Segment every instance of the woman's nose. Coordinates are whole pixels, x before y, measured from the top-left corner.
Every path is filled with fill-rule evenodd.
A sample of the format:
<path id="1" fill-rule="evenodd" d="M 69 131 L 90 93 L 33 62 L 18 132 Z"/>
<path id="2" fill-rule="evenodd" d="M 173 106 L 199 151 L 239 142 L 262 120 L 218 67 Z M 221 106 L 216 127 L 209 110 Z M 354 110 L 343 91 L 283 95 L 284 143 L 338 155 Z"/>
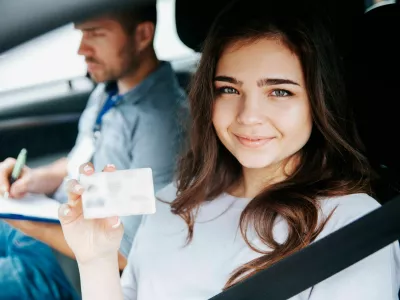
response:
<path id="1" fill-rule="evenodd" d="M 263 112 L 262 106 L 260 102 L 261 101 L 260 97 L 256 95 L 251 95 L 253 96 L 248 96 L 243 98 L 242 104 L 239 109 L 239 111 L 237 117 L 237 122 L 244 125 L 253 125 L 260 124 L 264 122 L 265 116 Z"/>

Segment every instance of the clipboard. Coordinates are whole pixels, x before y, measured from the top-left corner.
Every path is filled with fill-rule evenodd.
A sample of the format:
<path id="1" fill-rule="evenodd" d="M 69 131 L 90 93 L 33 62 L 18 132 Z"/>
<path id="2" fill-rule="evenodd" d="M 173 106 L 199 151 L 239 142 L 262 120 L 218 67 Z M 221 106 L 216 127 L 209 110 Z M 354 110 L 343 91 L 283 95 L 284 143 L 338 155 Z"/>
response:
<path id="1" fill-rule="evenodd" d="M 0 219 L 26 220 L 40 222 L 56 223 L 60 223 L 58 217 L 58 211 L 60 204 L 59 202 L 44 195 L 38 194 L 27 194 L 24 198 L 20 199 L 7 199 L 0 196 Z"/>

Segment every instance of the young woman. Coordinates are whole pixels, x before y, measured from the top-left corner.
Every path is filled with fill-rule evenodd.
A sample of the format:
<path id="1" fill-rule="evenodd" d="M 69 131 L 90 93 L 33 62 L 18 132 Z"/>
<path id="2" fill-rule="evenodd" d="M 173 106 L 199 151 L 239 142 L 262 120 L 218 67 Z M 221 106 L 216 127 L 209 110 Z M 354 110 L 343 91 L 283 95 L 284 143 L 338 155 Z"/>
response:
<path id="1" fill-rule="evenodd" d="M 262 1 L 239 1 L 232 5 L 220 16 L 205 42 L 203 54 L 190 94 L 191 111 L 193 120 L 190 139 L 190 150 L 181 160 L 177 180 L 157 194 L 157 214 L 144 217 L 131 251 L 128 264 L 122 276 L 122 288 L 118 271 L 117 254 L 123 228 L 117 217 L 100 220 L 83 220 L 80 197 L 84 189 L 76 182 L 69 182 L 70 203 L 60 209 L 60 217 L 67 242 L 76 255 L 81 275 L 83 299 L 191 300 L 206 299 L 268 267 L 378 207 L 378 203 L 370 195 L 370 168 L 367 160 L 360 151 L 361 147 L 354 125 L 349 121 L 351 113 L 347 105 L 339 60 L 327 26 L 299 5 L 293 14 L 288 14 L 282 1 L 265 7 Z M 398 246 L 393 244 L 297 296 L 292 300 L 325 300 L 342 299 L 361 300 L 396 299 L 399 286 Z M 81 171 L 88 175 L 95 172 L 89 163 Z M 104 171 L 115 171 L 114 166 L 108 166 Z"/>

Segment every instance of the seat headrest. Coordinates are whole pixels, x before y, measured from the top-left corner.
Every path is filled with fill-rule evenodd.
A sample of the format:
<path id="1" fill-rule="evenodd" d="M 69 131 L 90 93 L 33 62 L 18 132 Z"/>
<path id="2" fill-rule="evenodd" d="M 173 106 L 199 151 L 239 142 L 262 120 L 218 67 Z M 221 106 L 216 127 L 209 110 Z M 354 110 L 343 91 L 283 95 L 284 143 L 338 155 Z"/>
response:
<path id="1" fill-rule="evenodd" d="M 184 44 L 195 51 L 200 52 L 201 50 L 201 46 L 214 20 L 218 14 L 230 1 L 228 0 L 216 0 L 212 1 L 212 6 L 209 0 L 198 1 L 176 0 L 176 11 L 175 15 L 177 32 L 179 37 Z"/>
<path id="2" fill-rule="evenodd" d="M 198 52 L 201 52 L 201 47 L 212 24 L 220 12 L 227 4 L 232 2 L 232 0 L 206 0 L 198 1 L 176 0 L 176 23 L 178 36 L 185 45 Z M 311 11 L 313 11 L 317 14 L 323 11 L 329 13 L 338 30 L 338 36 L 347 37 L 349 32 L 349 27 L 359 19 L 355 16 L 361 16 L 364 11 L 364 0 L 354 0 L 350 1 L 346 0 L 286 0 L 289 4 L 286 11 L 281 13 L 289 13 L 291 9 L 290 3 L 296 3 L 293 7 L 299 5 L 299 2 L 304 2 L 304 5 L 309 6 Z M 259 0 L 238 0 L 247 2 L 251 10 L 252 1 L 261 1 Z M 261 0 L 270 3 L 282 0 Z"/>
<path id="3" fill-rule="evenodd" d="M 374 164 L 387 166 L 393 170 L 400 171 L 400 147 L 397 140 L 400 136 L 400 112 L 397 108 L 400 97 L 399 91 L 400 75 L 400 46 L 399 42 L 400 36 L 400 6 L 393 4 L 388 4 L 374 9 L 365 14 L 353 57 L 352 78 L 350 85 L 350 96 L 354 101 L 355 105 L 356 119 L 359 125 L 359 131 L 366 146 L 369 157 Z"/>

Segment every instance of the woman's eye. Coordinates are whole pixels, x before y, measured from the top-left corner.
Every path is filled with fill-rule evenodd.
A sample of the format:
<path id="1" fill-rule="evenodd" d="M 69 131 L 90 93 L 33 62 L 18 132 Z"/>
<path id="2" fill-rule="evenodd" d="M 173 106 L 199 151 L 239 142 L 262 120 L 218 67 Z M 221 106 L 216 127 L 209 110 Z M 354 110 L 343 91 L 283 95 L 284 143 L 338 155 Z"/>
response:
<path id="1" fill-rule="evenodd" d="M 222 88 L 218 88 L 218 93 L 221 94 L 239 94 L 237 90 L 231 87 L 220 87 Z"/>
<path id="2" fill-rule="evenodd" d="M 281 97 L 286 97 L 294 95 L 290 92 L 286 90 L 279 89 L 272 91 L 272 96 Z"/>

